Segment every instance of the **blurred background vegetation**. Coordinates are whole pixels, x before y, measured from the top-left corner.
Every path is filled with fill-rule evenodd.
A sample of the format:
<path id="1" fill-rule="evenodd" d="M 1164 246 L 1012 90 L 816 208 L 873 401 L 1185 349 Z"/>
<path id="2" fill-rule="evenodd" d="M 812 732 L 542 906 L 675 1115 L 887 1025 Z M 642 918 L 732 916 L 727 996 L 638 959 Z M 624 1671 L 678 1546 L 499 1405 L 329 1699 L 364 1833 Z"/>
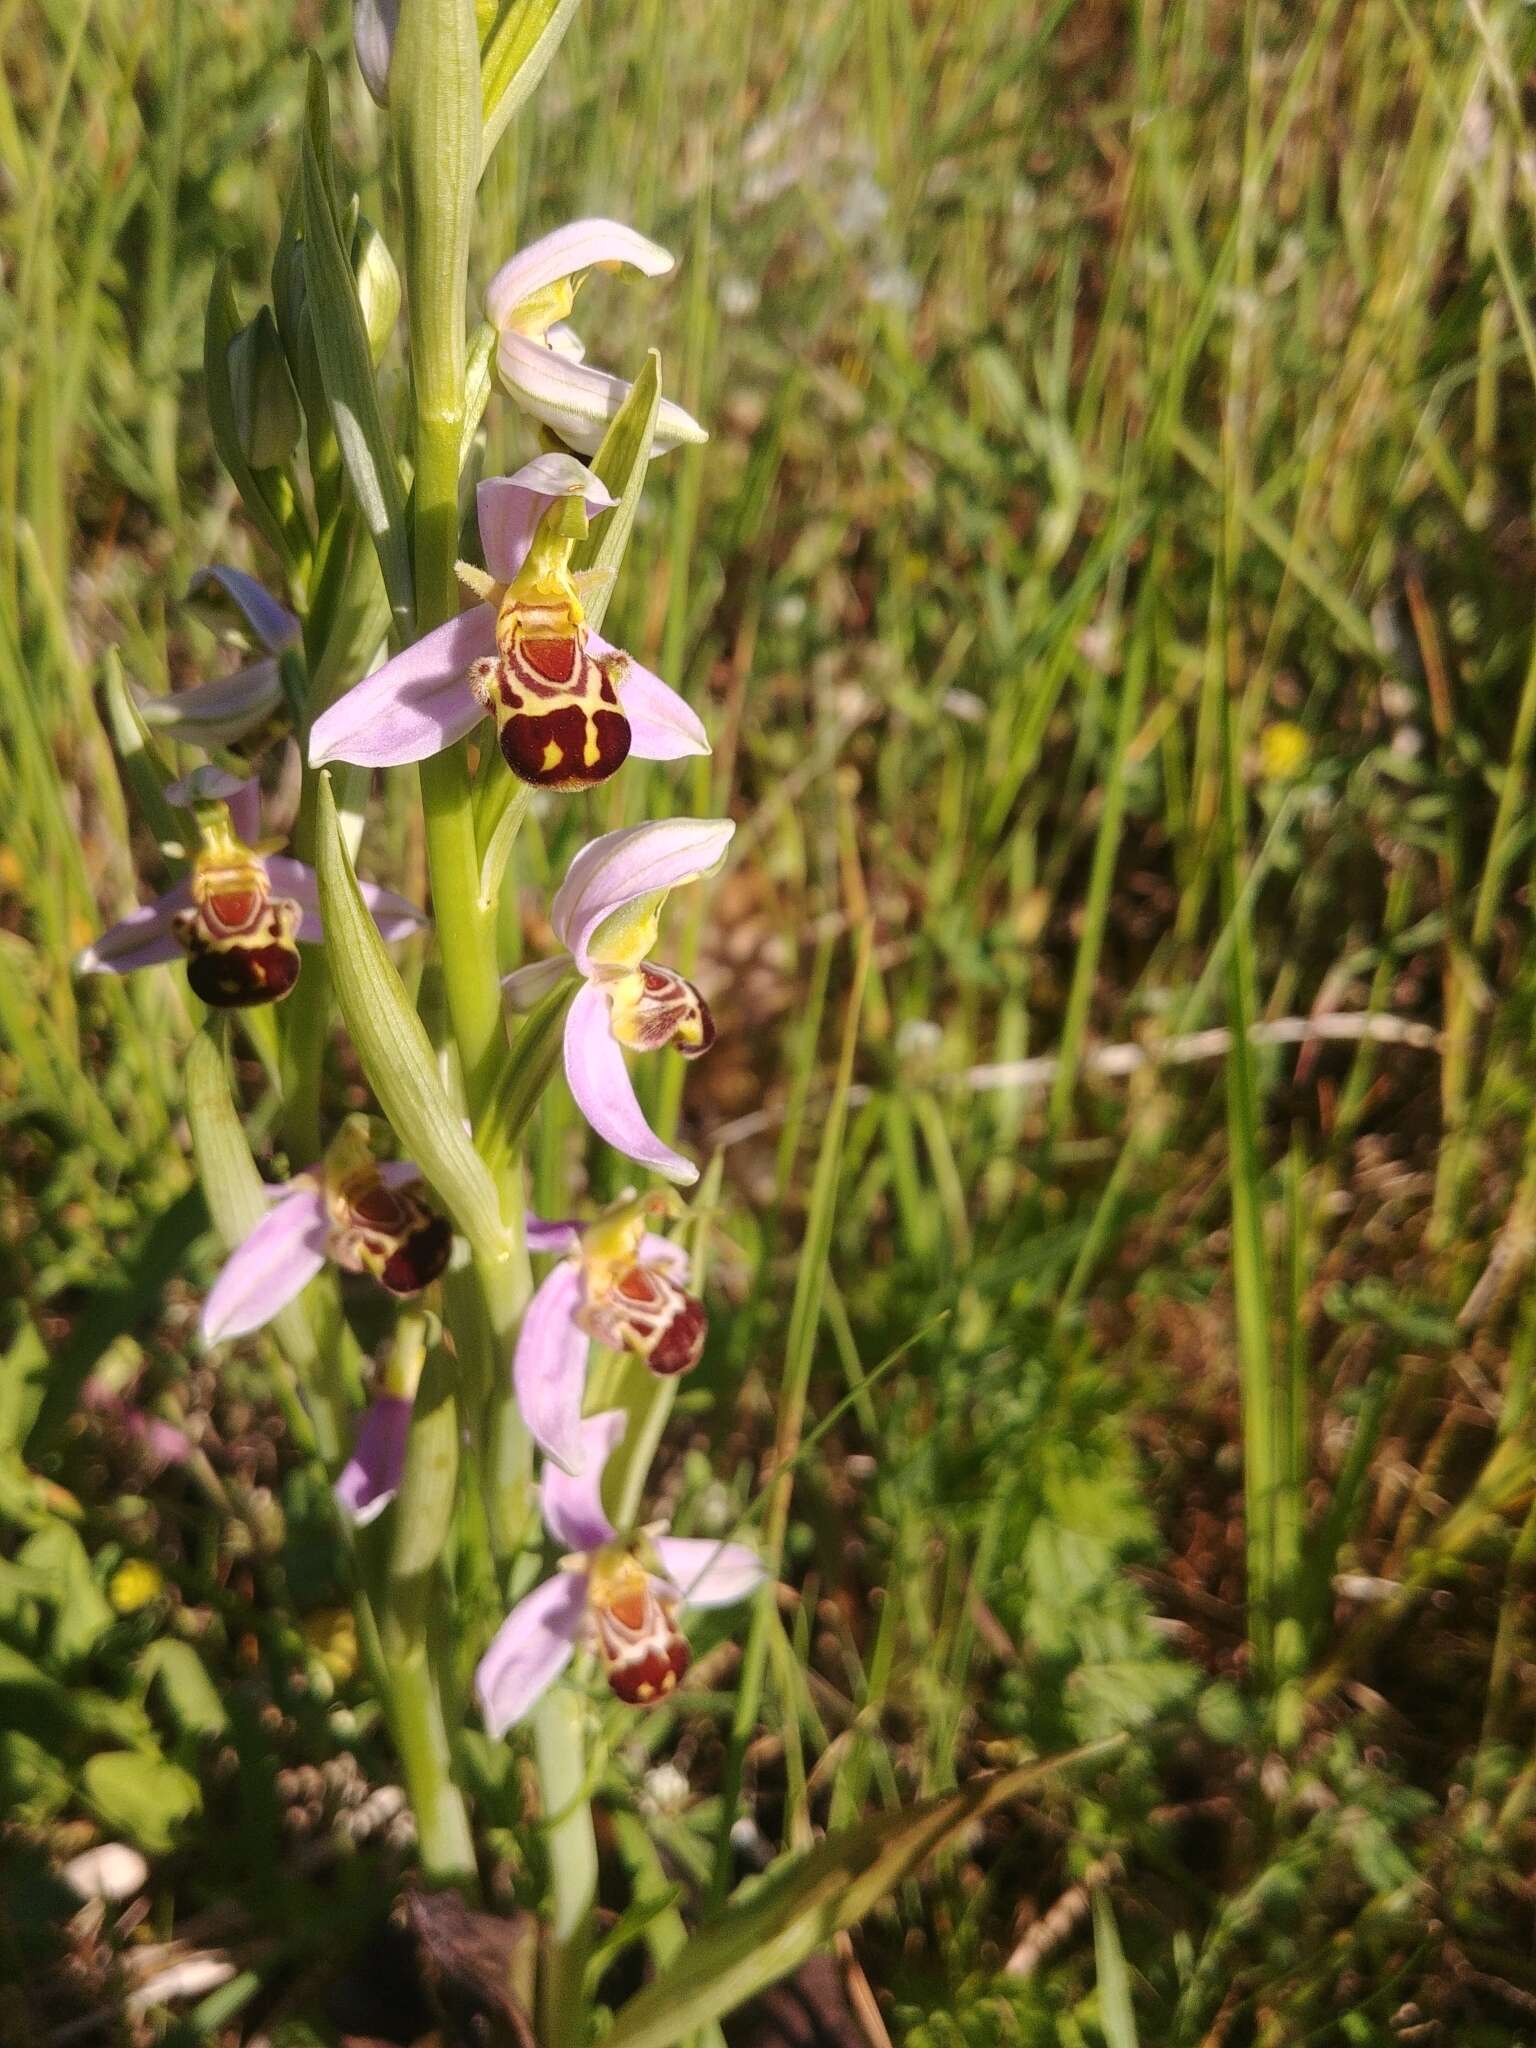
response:
<path id="1" fill-rule="evenodd" d="M 590 0 L 482 189 L 479 274 L 566 217 L 610 212 L 679 252 L 671 281 L 588 284 L 582 323 L 598 360 L 634 371 L 647 344 L 714 441 L 656 465 L 612 621 L 707 716 L 715 757 L 546 809 L 506 903 L 507 930 L 539 945 L 545 880 L 583 835 L 669 804 L 741 821 L 728 875 L 680 929 L 722 1030 L 688 1087 L 681 1128 L 712 1172 L 714 1332 L 668 1443 L 668 1504 L 701 1529 L 749 1497 L 771 1448 L 834 1416 L 796 1471 L 783 1625 L 761 1673 L 760 1724 L 732 1727 L 735 1652 L 723 1621 L 678 1705 L 613 1730 L 610 1853 L 630 1859 L 641 1809 L 672 1873 L 703 1887 L 740 1778 L 739 1862 L 997 1764 L 1130 1730 L 1114 1765 L 997 1817 L 862 1927 L 851 1951 L 890 2038 L 918 2043 L 1521 2043 L 1536 2039 L 1536 1615 L 1533 813 L 1533 13 L 1517 0 L 730 0 Z M 305 45 L 324 48 L 363 211 L 392 231 L 344 8 L 279 0 L 0 0 L 7 93 L 0 97 L 0 1251 L 8 1298 L 0 1379 L 1 2035 L 10 2040 L 334 2040 L 337 1958 L 363 1952 L 410 1856 L 389 1760 L 347 1642 L 313 1479 L 289 1440 L 260 1339 L 214 1370 L 195 1353 L 192 1318 L 215 1255 L 182 1130 L 178 1068 L 189 1030 L 179 976 L 73 984 L 72 951 L 156 881 L 155 851 L 112 758 L 119 674 L 156 691 L 233 663 L 183 597 L 203 561 L 271 571 L 214 462 L 200 399 L 203 306 L 221 255 L 253 308 L 293 180 Z M 510 1754 L 475 1750 L 506 1906 L 538 1879 Z M 78 1905 L 57 1868 L 100 1839 L 135 1844 L 153 1871 L 131 1908 Z M 540 1120 L 535 1187 L 559 1188 L 574 1132 L 559 1104 Z M 485 473 L 530 453 L 525 429 L 492 403 Z M 404 804 L 380 824 L 404 887 L 422 879 Z M 191 1955 L 219 1968 L 174 1999 L 164 1973 Z"/>

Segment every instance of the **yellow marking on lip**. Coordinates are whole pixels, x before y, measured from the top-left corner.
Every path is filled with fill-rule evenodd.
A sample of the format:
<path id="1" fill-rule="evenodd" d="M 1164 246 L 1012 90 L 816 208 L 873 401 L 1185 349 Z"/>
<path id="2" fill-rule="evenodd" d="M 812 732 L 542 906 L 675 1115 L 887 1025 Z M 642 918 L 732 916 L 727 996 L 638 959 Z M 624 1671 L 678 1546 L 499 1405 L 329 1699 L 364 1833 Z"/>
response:
<path id="1" fill-rule="evenodd" d="M 558 767 L 564 758 L 563 749 L 557 742 L 552 740 L 546 743 L 542 763 L 542 772 L 549 773 Z"/>

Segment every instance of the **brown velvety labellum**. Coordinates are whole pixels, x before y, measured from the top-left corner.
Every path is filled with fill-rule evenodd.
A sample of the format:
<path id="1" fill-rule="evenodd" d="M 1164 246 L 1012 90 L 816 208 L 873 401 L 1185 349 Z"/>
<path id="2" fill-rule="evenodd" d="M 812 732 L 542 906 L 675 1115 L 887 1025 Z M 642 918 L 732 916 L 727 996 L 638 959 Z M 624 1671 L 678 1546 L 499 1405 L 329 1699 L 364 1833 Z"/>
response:
<path id="1" fill-rule="evenodd" d="M 707 1315 L 702 1303 L 692 1296 L 685 1296 L 645 1357 L 645 1363 L 651 1372 L 664 1377 L 680 1376 L 696 1367 L 701 1357 L 707 1330 Z"/>
<path id="2" fill-rule="evenodd" d="M 440 1276 L 446 1267 L 451 1253 L 452 1231 L 448 1219 L 431 1213 L 385 1261 L 378 1274 L 381 1284 L 395 1295 L 409 1295 L 418 1292 Z"/>
<path id="3" fill-rule="evenodd" d="M 689 1668 L 691 1654 L 686 1640 L 675 1632 L 663 1638 L 654 1639 L 628 1653 L 621 1661 L 610 1664 L 607 1670 L 608 1685 L 615 1696 L 630 1705 L 642 1706 L 656 1703 L 672 1693 Z"/>
<path id="4" fill-rule="evenodd" d="M 298 979 L 301 963 L 298 949 L 291 940 L 277 938 L 266 944 L 252 944 L 248 941 L 225 945 L 212 944 L 189 953 L 187 972 L 189 985 L 202 1001 L 214 1008 L 258 1007 L 275 1002 L 289 994 Z"/>
<path id="5" fill-rule="evenodd" d="M 617 772 L 629 755 L 631 740 L 630 724 L 620 711 L 568 703 L 549 709 L 505 711 L 500 719 L 498 736 L 503 756 L 514 775 L 534 786 L 569 793 L 598 785 Z"/>

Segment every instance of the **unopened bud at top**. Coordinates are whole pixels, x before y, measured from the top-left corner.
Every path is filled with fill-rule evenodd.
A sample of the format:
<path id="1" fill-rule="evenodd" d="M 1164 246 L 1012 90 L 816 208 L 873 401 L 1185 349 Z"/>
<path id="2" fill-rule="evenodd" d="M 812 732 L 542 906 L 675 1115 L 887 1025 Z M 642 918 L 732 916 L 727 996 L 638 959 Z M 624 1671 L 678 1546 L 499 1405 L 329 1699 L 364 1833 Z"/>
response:
<path id="1" fill-rule="evenodd" d="M 297 445 L 302 426 L 301 408 L 272 310 L 263 306 L 253 320 L 236 334 L 228 349 L 228 372 L 237 434 L 243 454 L 256 471 L 285 465 Z"/>

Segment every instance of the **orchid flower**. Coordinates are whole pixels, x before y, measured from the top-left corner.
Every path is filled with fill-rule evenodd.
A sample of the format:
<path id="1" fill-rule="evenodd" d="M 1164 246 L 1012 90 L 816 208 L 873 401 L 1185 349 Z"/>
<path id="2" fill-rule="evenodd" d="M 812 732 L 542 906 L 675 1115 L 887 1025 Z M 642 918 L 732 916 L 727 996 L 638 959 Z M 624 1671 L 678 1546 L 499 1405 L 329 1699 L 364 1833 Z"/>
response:
<path id="1" fill-rule="evenodd" d="M 451 1224 L 429 1204 L 418 1167 L 409 1162 L 375 1163 L 362 1118 L 349 1118 L 321 1162 L 268 1193 L 273 1206 L 227 1260 L 204 1305 L 200 1327 L 205 1344 L 238 1337 L 262 1327 L 299 1294 L 328 1260 L 351 1272 L 368 1272 L 393 1295 L 415 1295 L 444 1272 L 452 1246 Z"/>
<path id="2" fill-rule="evenodd" d="M 671 889 L 717 871 L 735 828 L 733 822 L 684 819 L 645 823 L 604 835 L 577 852 L 550 907 L 552 929 L 585 982 L 567 1012 L 564 1037 L 564 1069 L 573 1097 L 592 1128 L 616 1150 L 682 1184 L 697 1180 L 697 1167 L 660 1141 L 645 1122 L 625 1065 L 624 1048 L 644 1051 L 672 1045 L 687 1058 L 700 1056 L 714 1043 L 715 1025 L 708 1006 L 691 982 L 644 957 L 656 940 L 661 909 Z M 514 1008 L 530 1008 L 568 972 L 568 963 L 555 958 L 518 969 L 503 979 L 503 989 Z"/>
<path id="3" fill-rule="evenodd" d="M 670 252 L 612 219 L 592 218 L 572 223 L 545 236 L 514 256 L 497 271 L 484 294 L 484 313 L 499 335 L 498 368 L 506 391 L 521 408 L 555 432 L 569 446 L 587 454 L 597 450 L 607 426 L 630 394 L 629 382 L 586 364 L 583 343 L 566 321 L 587 271 L 631 267 L 650 277 L 665 275 L 675 266 Z M 659 455 L 681 443 L 704 443 L 708 433 L 682 408 L 664 398 L 659 405 L 651 452 Z"/>
<path id="4" fill-rule="evenodd" d="M 569 569 L 572 551 L 591 517 L 616 502 L 600 479 L 569 455 L 541 455 L 508 478 L 488 480 L 478 486 L 477 508 L 488 573 L 460 564 L 460 577 L 483 601 L 429 633 L 347 693 L 315 721 L 309 742 L 312 766 L 338 759 L 371 767 L 415 762 L 453 746 L 492 712 L 503 756 L 515 774 L 537 787 L 580 790 L 605 780 L 630 756 L 665 761 L 711 751 L 703 727 L 686 702 L 657 676 L 620 651 L 587 624 L 582 600 L 583 574 Z"/>
<path id="5" fill-rule="evenodd" d="M 234 601 L 254 638 L 267 650 L 265 656 L 230 675 L 179 691 L 160 695 L 135 687 L 132 694 L 144 723 L 175 740 L 212 750 L 233 744 L 269 723 L 282 701 L 278 656 L 300 637 L 300 621 L 252 578 L 234 569 L 211 566 L 199 571 L 192 581 L 189 597 L 212 585 Z"/>
<path id="6" fill-rule="evenodd" d="M 527 1306 L 514 1354 L 513 1383 L 519 1412 L 539 1449 L 570 1471 L 578 1470 L 581 1453 L 580 1420 L 588 1353 L 592 1339 L 640 1358 L 657 1376 L 674 1378 L 698 1364 L 708 1325 L 703 1303 L 687 1291 L 691 1263 L 683 1247 L 646 1229 L 648 1218 L 675 1211 L 677 1198 L 656 1192 L 639 1198 L 629 1193 L 590 1223 L 528 1221 L 527 1240 L 530 1251 L 566 1253 L 541 1283 Z"/>
<path id="7" fill-rule="evenodd" d="M 601 1482 L 605 1463 L 625 1432 L 626 1414 L 613 1409 L 581 1423 L 583 1466 L 577 1478 L 546 1465 L 541 1480 L 542 1512 L 550 1535 L 566 1549 L 558 1570 L 514 1607 L 476 1669 L 475 1689 L 489 1734 L 497 1738 L 522 1718 L 571 1661 L 579 1642 L 597 1650 L 611 1692 L 630 1705 L 653 1704 L 673 1692 L 690 1661 L 689 1648 L 677 1625 L 681 1608 L 729 1605 L 752 1594 L 766 1575 L 761 1559 L 746 1545 L 709 1539 L 671 1537 L 657 1525 L 621 1539 L 601 1504 Z"/>
<path id="8" fill-rule="evenodd" d="M 378 106 L 387 106 L 389 73 L 398 26 L 400 0 L 355 0 L 353 17 L 355 55 L 369 93 Z"/>
<path id="9" fill-rule="evenodd" d="M 403 1472 L 413 1404 L 411 1398 L 387 1392 L 377 1396 L 365 1410 L 356 1435 L 352 1454 L 340 1473 L 333 1489 L 338 1503 L 355 1526 L 364 1526 L 383 1512 L 398 1490 Z"/>
<path id="10" fill-rule="evenodd" d="M 189 985 L 203 1001 L 217 1008 L 253 1007 L 278 1001 L 291 991 L 301 971 L 298 944 L 322 941 L 317 876 L 305 863 L 270 851 L 279 841 L 260 840 L 260 791 L 256 779 L 241 782 L 217 769 L 204 768 L 166 790 L 169 800 L 193 809 L 202 844 L 192 858 L 190 874 L 159 898 L 115 924 L 76 957 L 77 972 L 122 974 L 187 956 Z M 423 912 L 395 892 L 361 881 L 361 894 L 387 940 L 403 939 L 427 923 Z"/>

